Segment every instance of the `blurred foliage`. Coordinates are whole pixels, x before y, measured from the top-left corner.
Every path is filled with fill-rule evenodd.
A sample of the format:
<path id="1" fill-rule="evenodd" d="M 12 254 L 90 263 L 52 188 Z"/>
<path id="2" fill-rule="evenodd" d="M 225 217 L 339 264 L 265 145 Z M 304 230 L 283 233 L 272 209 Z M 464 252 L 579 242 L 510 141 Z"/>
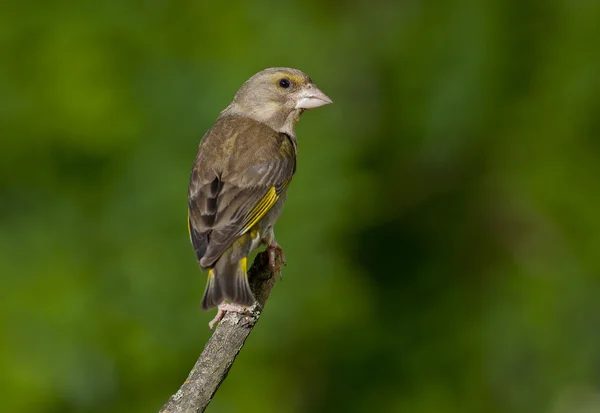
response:
<path id="1" fill-rule="evenodd" d="M 336 104 L 305 114 L 299 126 L 299 168 L 276 232 L 288 259 L 284 281 L 277 284 L 262 319 L 208 411 L 213 412 L 255 412 L 582 413 L 600 412 L 600 2 L 589 0 L 380 1 L 212 2 L 175 0 L 123 1 L 4 1 L 0 6 L 0 389 L 4 412 L 156 412 L 184 379 L 210 334 L 206 324 L 214 315 L 198 310 L 205 281 L 195 262 L 186 227 L 186 192 L 189 171 L 199 140 L 245 79 L 267 66 L 290 66 L 305 70 Z"/>

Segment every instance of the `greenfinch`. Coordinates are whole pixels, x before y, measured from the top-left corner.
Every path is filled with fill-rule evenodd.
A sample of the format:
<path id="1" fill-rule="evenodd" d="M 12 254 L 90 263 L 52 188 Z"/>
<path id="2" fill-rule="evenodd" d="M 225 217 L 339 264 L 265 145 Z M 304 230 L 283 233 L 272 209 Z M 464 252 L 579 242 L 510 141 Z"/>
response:
<path id="1" fill-rule="evenodd" d="M 314 85 L 310 77 L 298 70 L 289 68 L 269 68 L 254 75 L 241 86 L 230 105 L 222 111 L 212 128 L 208 130 L 200 142 L 191 173 L 188 191 L 188 226 L 190 238 L 201 269 L 208 270 L 208 279 L 202 302 L 204 310 L 231 303 L 247 307 L 255 303 L 248 281 L 248 255 L 262 244 L 266 245 L 271 272 L 278 273 L 285 260 L 283 251 L 276 241 L 273 228 L 282 210 L 287 190 L 296 170 L 297 146 L 295 126 L 304 110 L 332 103 L 330 99 Z"/>

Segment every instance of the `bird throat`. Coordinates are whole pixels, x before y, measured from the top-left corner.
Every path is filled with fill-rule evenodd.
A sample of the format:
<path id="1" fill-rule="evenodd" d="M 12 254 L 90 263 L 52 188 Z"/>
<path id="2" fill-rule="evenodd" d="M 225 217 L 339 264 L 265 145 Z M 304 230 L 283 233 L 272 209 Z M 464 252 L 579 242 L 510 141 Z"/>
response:
<path id="1" fill-rule="evenodd" d="M 304 111 L 303 109 L 288 109 L 273 101 L 272 104 L 245 108 L 238 104 L 231 104 L 223 113 L 234 114 L 250 118 L 259 122 L 267 125 L 276 131 L 284 133 L 295 137 L 295 127 L 301 116 Z"/>

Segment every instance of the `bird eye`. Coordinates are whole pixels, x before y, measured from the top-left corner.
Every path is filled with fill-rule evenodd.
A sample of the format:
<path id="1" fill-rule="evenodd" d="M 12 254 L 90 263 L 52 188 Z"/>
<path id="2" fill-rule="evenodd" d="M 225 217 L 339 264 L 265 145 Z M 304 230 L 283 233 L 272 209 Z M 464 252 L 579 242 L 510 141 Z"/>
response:
<path id="1" fill-rule="evenodd" d="M 290 85 L 290 81 L 288 79 L 284 78 L 279 81 L 279 86 L 283 88 L 288 88 Z"/>

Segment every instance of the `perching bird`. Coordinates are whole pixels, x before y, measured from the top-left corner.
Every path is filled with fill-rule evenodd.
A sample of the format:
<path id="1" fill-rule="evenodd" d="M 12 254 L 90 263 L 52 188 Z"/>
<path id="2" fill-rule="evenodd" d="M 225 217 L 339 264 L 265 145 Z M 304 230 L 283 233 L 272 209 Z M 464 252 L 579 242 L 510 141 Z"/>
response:
<path id="1" fill-rule="evenodd" d="M 233 102 L 223 111 L 211 129 L 207 131 L 200 143 L 191 173 L 188 194 L 188 223 L 190 236 L 200 267 L 208 270 L 208 279 L 201 306 L 205 310 L 229 303 L 250 307 L 254 302 L 247 275 L 247 256 L 261 244 L 266 245 L 271 272 L 279 273 L 281 263 L 285 263 L 283 251 L 275 239 L 273 227 L 281 212 L 286 196 L 287 189 L 296 170 L 297 143 L 295 126 L 304 110 L 332 103 L 330 99 L 316 87 L 308 76 L 299 70 L 288 68 L 270 68 L 257 73 L 242 85 L 235 95 Z"/>

